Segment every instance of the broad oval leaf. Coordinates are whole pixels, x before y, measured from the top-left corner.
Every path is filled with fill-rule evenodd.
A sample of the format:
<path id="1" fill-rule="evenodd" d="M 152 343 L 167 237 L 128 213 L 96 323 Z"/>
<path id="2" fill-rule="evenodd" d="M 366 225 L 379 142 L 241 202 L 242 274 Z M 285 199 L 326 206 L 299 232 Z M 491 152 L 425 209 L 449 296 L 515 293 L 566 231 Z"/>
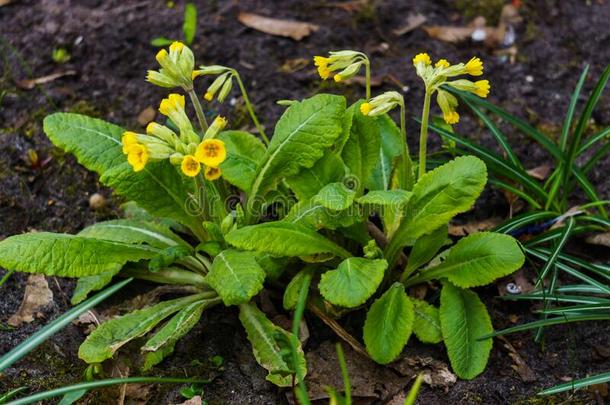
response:
<path id="1" fill-rule="evenodd" d="M 121 271 L 121 267 L 118 267 L 113 270 L 90 276 L 82 277 L 78 278 L 77 283 L 72 295 L 71 302 L 73 306 L 85 300 L 90 292 L 100 290 L 111 282 L 113 277 Z"/>
<path id="2" fill-rule="evenodd" d="M 412 299 L 414 306 L 414 315 L 413 332 L 421 342 L 432 344 L 440 343 L 443 339 L 439 315 L 439 309 L 430 304 L 425 301 L 416 299 Z"/>
<path id="3" fill-rule="evenodd" d="M 388 264 L 385 260 L 374 260 L 357 257 L 353 257 L 347 259 L 340 263 L 337 269 L 325 272 L 321 277 L 319 288 L 320 292 L 325 299 L 335 305 L 350 308 L 356 307 L 362 304 L 374 294 L 383 279 L 384 274 Z"/>
<path id="4" fill-rule="evenodd" d="M 206 277 L 206 280 L 210 285 L 220 296 L 226 306 L 235 305 L 247 302 L 262 289 L 266 274 L 257 261 L 254 253 L 229 249 L 223 251 L 215 257 L 210 271 Z"/>
<path id="5" fill-rule="evenodd" d="M 409 274 L 430 261 L 437 253 L 442 246 L 449 241 L 448 236 L 448 227 L 444 225 L 431 233 L 420 237 L 416 240 L 410 253 L 409 253 L 407 265 L 405 271 Z"/>
<path id="6" fill-rule="evenodd" d="M 376 118 L 376 123 L 379 129 L 380 135 L 380 141 L 378 153 L 379 157 L 376 164 L 366 182 L 365 187 L 370 190 L 389 190 L 391 185 L 391 181 L 395 163 L 401 154 L 402 148 L 402 136 L 400 130 L 388 115 L 385 114 Z"/>
<path id="7" fill-rule="evenodd" d="M 155 335 L 151 337 L 141 349 L 145 354 L 144 364 L 142 368 L 145 372 L 162 361 L 166 357 L 173 352 L 177 341 L 186 335 L 199 321 L 206 306 L 207 302 L 203 301 L 197 301 L 183 308 L 166 323 Z"/>
<path id="8" fill-rule="evenodd" d="M 306 100 L 292 104 L 284 113 L 276 125 L 273 137 L 263 158 L 252 185 L 249 197 L 254 198 L 279 179 L 296 175 L 302 167 L 310 168 L 321 158 L 326 150 L 331 147 L 341 132 L 343 116 L 345 112 L 345 99 L 340 96 L 325 94 L 319 94 Z"/>
<path id="9" fill-rule="evenodd" d="M 345 166 L 339 156 L 332 151 L 327 151 L 324 156 L 317 161 L 312 168 L 302 168 L 298 174 L 286 180 L 292 190 L 297 197 L 299 201 L 304 201 L 309 199 L 316 195 L 323 187 L 330 183 L 341 181 L 344 177 L 345 173 Z"/>
<path id="10" fill-rule="evenodd" d="M 289 283 L 286 287 L 283 297 L 283 308 L 288 311 L 294 309 L 297 304 L 300 292 L 305 283 L 310 282 L 314 271 L 312 267 L 307 267 L 296 274 Z"/>
<path id="11" fill-rule="evenodd" d="M 261 141 L 253 135 L 247 132 L 241 131 L 225 131 L 218 134 L 218 139 L 222 140 L 226 144 L 227 154 L 227 158 L 221 165 L 223 179 L 242 190 L 249 191 L 262 159 L 265 154 L 265 147 Z"/>
<path id="12" fill-rule="evenodd" d="M 189 247 L 188 243 L 170 230 L 168 226 L 158 223 L 133 219 L 119 219 L 96 223 L 84 229 L 77 235 L 92 238 L 134 244 L 146 244 L 159 249 L 164 249 L 168 247 L 179 245 Z"/>
<path id="13" fill-rule="evenodd" d="M 485 306 L 474 292 L 457 287 L 446 281 L 443 285 L 441 293 L 441 303 L 439 313 L 443 338 L 453 370 L 462 379 L 472 379 L 484 371 L 492 348 L 492 339 L 478 340 L 481 336 L 493 333 L 491 320 Z"/>
<path id="14" fill-rule="evenodd" d="M 290 340 L 293 335 L 289 332 L 272 323 L 257 307 L 255 304 L 240 304 L 240 309 L 239 318 L 247 333 L 248 339 L 251 343 L 254 355 L 258 363 L 269 372 L 266 378 L 269 381 L 280 387 L 288 387 L 299 382 L 295 376 L 294 380 L 295 370 L 292 359 L 293 355 L 290 346 Z M 298 366 L 302 375 L 305 376 L 307 372 L 304 353 L 299 342 L 297 355 L 298 359 Z"/>
<path id="15" fill-rule="evenodd" d="M 418 180 L 413 189 L 413 195 L 410 200 L 403 219 L 386 250 L 386 257 L 390 258 L 392 262 L 396 259 L 398 253 L 407 243 L 433 231 L 446 224 L 456 215 L 470 209 L 483 189 L 487 178 L 486 167 L 482 160 L 472 156 L 466 156 L 457 158 L 427 173 Z"/>
<path id="16" fill-rule="evenodd" d="M 203 298 L 198 294 L 159 303 L 144 309 L 134 311 L 119 318 L 113 319 L 102 324 L 91 333 L 79 348 L 79 358 L 90 364 L 96 363 L 100 363 L 107 359 L 111 358 L 118 349 L 130 341 L 147 333 L 164 319 L 188 305 Z"/>
<path id="17" fill-rule="evenodd" d="M 363 336 L 367 351 L 373 360 L 382 364 L 386 364 L 396 359 L 407 342 L 411 334 L 414 318 L 414 311 L 412 302 L 406 294 L 403 285 L 395 282 L 384 294 L 373 303 L 367 314 L 364 326 L 364 332 Z"/>
<path id="18" fill-rule="evenodd" d="M 321 189 L 317 195 L 313 198 L 313 202 L 335 211 L 345 210 L 352 205 L 356 194 L 354 190 L 349 189 L 347 186 L 340 182 L 336 182 L 328 184 Z"/>
<path id="19" fill-rule="evenodd" d="M 437 279 L 445 277 L 455 285 L 462 288 L 469 288 L 488 284 L 496 279 L 507 275 L 517 270 L 523 265 L 525 257 L 517 242 L 513 237 L 503 234 L 488 232 L 482 232 L 469 235 L 459 240 L 457 244 L 452 247 L 444 261 L 436 267 L 428 269 L 423 273 L 425 277 L 433 277 Z"/>
<path id="20" fill-rule="evenodd" d="M 247 250 L 252 250 L 272 254 L 278 256 L 287 256 L 291 257 L 300 256 L 307 256 L 327 253 L 331 253 L 339 257 L 347 258 L 352 255 L 341 247 L 313 230 L 304 226 L 286 222 L 278 221 L 243 227 L 232 231 L 225 236 L 226 241 L 230 244 L 240 249 Z"/>
<path id="21" fill-rule="evenodd" d="M 0 266 L 24 272 L 67 277 L 81 277 L 119 270 L 127 262 L 149 259 L 157 254 L 157 249 L 141 245 L 135 245 L 119 242 L 107 241 L 72 235 L 41 232 L 39 233 L 29 233 L 10 237 L 0 242 Z"/>
<path id="22" fill-rule="evenodd" d="M 348 210 L 337 211 L 331 210 L 321 205 L 310 200 L 311 201 L 302 201 L 294 205 L 283 221 L 301 225 L 315 229 L 329 229 L 334 230 L 340 228 L 344 228 L 363 221 L 363 216 L 361 211 L 358 206 L 352 205 Z"/>

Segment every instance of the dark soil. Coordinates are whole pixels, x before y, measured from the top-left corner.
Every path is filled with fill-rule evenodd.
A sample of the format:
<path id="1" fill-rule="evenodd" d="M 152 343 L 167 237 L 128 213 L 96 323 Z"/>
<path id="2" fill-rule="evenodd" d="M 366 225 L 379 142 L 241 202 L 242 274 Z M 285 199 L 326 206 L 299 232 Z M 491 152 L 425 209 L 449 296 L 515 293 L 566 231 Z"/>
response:
<path id="1" fill-rule="evenodd" d="M 365 93 L 357 84 L 347 88 L 319 80 L 310 64 L 296 72 L 286 68 L 298 59 L 342 48 L 360 49 L 371 55 L 374 77 L 385 77 L 383 86 L 374 88 L 374 94 L 396 86 L 387 79 L 390 73 L 403 84 L 410 114 L 419 115 L 423 89 L 411 66 L 412 55 L 424 51 L 456 63 L 478 54 L 486 63 L 485 77 L 492 84 L 491 101 L 532 122 L 551 136 L 558 135 L 573 87 L 586 63 L 591 67 L 584 94 L 590 91 L 603 68 L 610 62 L 610 3 L 604 0 L 576 1 L 543 0 L 522 2 L 523 23 L 517 30 L 518 55 L 514 64 L 492 54 L 492 50 L 477 44 L 449 44 L 429 39 L 421 29 L 397 38 L 391 31 L 404 25 L 409 12 L 425 14 L 430 24 L 463 24 L 468 22 L 452 1 L 380 0 L 374 8 L 350 12 L 329 1 L 199 1 L 199 30 L 193 48 L 199 63 L 228 65 L 240 69 L 261 119 L 270 129 L 282 110 L 275 100 L 304 98 L 316 91 L 345 92 L 354 100 Z M 0 7 L 0 51 L 4 63 L 0 80 L 0 238 L 33 230 L 75 233 L 88 224 L 119 215 L 119 200 L 98 183 L 97 176 L 76 164 L 74 159 L 50 145 L 41 128 L 43 116 L 54 111 L 84 112 L 138 130 L 137 116 L 145 107 L 156 106 L 165 92 L 143 81 L 146 69 L 155 68 L 154 50 L 148 42 L 156 36 L 179 36 L 182 22 L 182 7 L 167 8 L 164 1 L 39 0 L 19 1 Z M 542 403 L 534 396 L 541 388 L 610 369 L 610 362 L 599 353 L 608 353 L 610 324 L 590 323 L 547 329 L 543 346 L 534 344 L 529 333 L 507 337 L 538 379 L 526 384 L 510 366 L 514 363 L 500 341 L 496 342 L 487 370 L 473 381 L 460 381 L 448 390 L 423 388 L 419 403 Z M 154 375 L 184 375 L 214 379 L 206 386 L 204 397 L 212 404 L 269 404 L 286 402 L 284 393 L 265 381 L 265 372 L 255 363 L 234 309 L 214 309 L 177 347 L 176 353 L 154 370 Z M 0 392 L 26 384 L 33 392 L 81 380 L 85 365 L 77 359 L 77 349 L 84 336 L 82 329 L 71 325 L 0 377 Z M 317 23 L 321 29 L 300 42 L 255 32 L 235 20 L 239 10 Z M 0 353 L 5 353 L 44 324 L 68 309 L 73 280 L 49 279 L 56 301 L 43 318 L 14 330 L 1 325 Z M 496 287 L 480 290 L 488 304 L 496 329 L 509 325 L 508 315 L 519 315 L 519 321 L 534 319 L 528 305 L 498 302 Z M 0 290 L 0 322 L 5 322 L 21 303 L 26 276 L 15 273 Z M 530 168 L 547 162 L 548 158 L 536 145 L 516 131 L 508 131 L 510 141 Z M 463 119 L 455 129 L 493 148 L 492 139 L 462 107 Z M 610 197 L 610 161 L 606 158 L 589 177 L 603 198 Z M 73 69 L 76 73 L 26 91 L 18 85 L 18 81 Z M 307 351 L 312 351 L 334 336 L 315 319 L 309 319 L 312 335 Z M 181 402 L 177 387 L 156 387 L 148 403 Z M 593 117 L 597 126 L 610 126 L 610 97 L 606 93 Z M 250 126 L 242 107 L 235 111 L 227 105 L 221 107 L 234 128 Z M 593 403 L 600 399 L 586 392 L 552 398 L 553 403 Z M 506 208 L 495 193 L 488 193 L 482 205 L 492 214 L 506 215 Z M 65 46 L 72 56 L 68 64 L 58 65 L 50 58 L 53 47 Z M 89 207 L 88 197 L 97 191 L 109 199 L 105 208 L 95 211 Z M 412 346 L 439 360 L 447 361 L 441 347 Z M 222 355 L 226 361 L 221 371 L 209 367 L 209 357 Z M 606 251 L 586 249 L 594 260 L 608 260 Z M 402 377 L 391 395 L 410 386 L 410 380 Z M 408 134 L 418 133 L 416 123 L 409 121 Z M 124 294 L 113 298 L 106 306 L 131 296 Z M 111 403 L 101 397 L 93 398 L 91 403 Z M 439 140 L 432 136 L 431 145 L 438 146 Z M 142 283 L 138 288 L 143 291 L 151 287 Z M 386 381 L 370 382 L 383 387 Z M 414 135 L 409 142 L 416 147 Z"/>

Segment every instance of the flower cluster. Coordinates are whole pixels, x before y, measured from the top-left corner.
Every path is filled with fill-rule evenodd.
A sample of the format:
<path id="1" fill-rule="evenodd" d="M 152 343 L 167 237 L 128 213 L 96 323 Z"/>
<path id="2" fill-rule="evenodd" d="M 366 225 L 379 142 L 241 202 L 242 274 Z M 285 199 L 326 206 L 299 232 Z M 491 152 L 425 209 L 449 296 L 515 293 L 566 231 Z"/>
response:
<path id="1" fill-rule="evenodd" d="M 373 117 L 377 116 L 382 115 L 393 109 L 395 107 L 403 104 L 404 102 L 403 98 L 401 94 L 395 91 L 388 91 L 365 102 L 360 105 L 360 110 L 363 115 Z"/>
<path id="2" fill-rule="evenodd" d="M 355 76 L 363 65 L 367 66 L 369 62 L 367 56 L 363 53 L 350 50 L 329 52 L 329 57 L 318 56 L 314 56 L 314 63 L 321 78 L 325 80 L 329 78 L 333 72 L 338 72 L 333 75 L 333 79 L 337 82 L 340 82 Z"/>
<path id="3" fill-rule="evenodd" d="M 186 91 L 192 90 L 193 82 L 194 56 L 191 50 L 186 46 L 180 42 L 173 42 L 169 48 L 169 52 L 163 48 L 157 53 L 156 58 L 157 62 L 161 65 L 160 71 L 149 70 L 147 76 L 147 80 L 152 83 L 159 86 L 168 88 L 181 87 Z"/>
<path id="4" fill-rule="evenodd" d="M 226 125 L 226 120 L 222 117 L 218 116 L 206 132 L 202 140 L 193 129 L 191 123 L 184 110 L 185 104 L 184 96 L 177 94 L 171 94 L 161 101 L 159 111 L 170 119 L 172 123 L 178 127 L 179 133 L 168 127 L 154 122 L 148 124 L 145 135 L 129 131 L 124 132 L 122 139 L 123 151 L 127 156 L 127 160 L 136 172 L 144 169 L 147 163 L 168 159 L 173 163 L 180 166 L 182 173 L 190 177 L 197 176 L 201 170 L 201 165 L 205 166 L 204 175 L 209 180 L 214 180 L 219 178 L 221 174 L 220 165 L 227 157 L 224 141 L 214 138 Z"/>
<path id="5" fill-rule="evenodd" d="M 226 99 L 233 87 L 233 79 L 236 74 L 236 71 L 228 67 L 217 65 L 213 65 L 211 66 L 202 66 L 193 72 L 193 79 L 199 76 L 212 75 L 217 76 L 207 89 L 204 95 L 204 99 L 209 102 L 211 102 L 217 94 L 217 99 L 221 104 Z"/>
<path id="6" fill-rule="evenodd" d="M 425 84 L 427 93 L 430 94 L 437 92 L 437 102 L 442 111 L 444 120 L 449 124 L 453 124 L 459 122 L 459 115 L 456 110 L 458 103 L 457 99 L 451 94 L 439 87 L 444 84 L 460 90 L 470 92 L 480 97 L 487 97 L 490 89 L 489 80 L 483 80 L 473 81 L 465 79 L 461 79 L 449 81 L 447 79 L 462 75 L 479 76 L 483 74 L 483 62 L 477 57 L 473 57 L 466 63 L 460 63 L 452 65 L 445 59 L 438 60 L 433 66 L 429 55 L 425 53 L 419 53 L 413 59 L 413 64 L 415 67 L 417 75 L 421 77 Z"/>

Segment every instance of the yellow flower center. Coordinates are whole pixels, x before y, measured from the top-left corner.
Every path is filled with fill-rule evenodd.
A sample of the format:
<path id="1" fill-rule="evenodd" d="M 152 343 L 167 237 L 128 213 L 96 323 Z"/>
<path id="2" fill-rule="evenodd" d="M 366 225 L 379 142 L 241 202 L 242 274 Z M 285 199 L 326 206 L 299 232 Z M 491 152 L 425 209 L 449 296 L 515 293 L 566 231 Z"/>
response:
<path id="1" fill-rule="evenodd" d="M 216 180 L 221 177 L 222 172 L 220 168 L 215 167 L 211 167 L 207 166 L 205 170 L 204 175 L 206 179 L 211 181 Z"/>
<path id="2" fill-rule="evenodd" d="M 216 139 L 207 139 L 198 145 L 195 154 L 195 158 L 198 162 L 202 163 L 207 166 L 212 167 L 218 167 L 226 158 L 227 154 L 225 145 L 223 141 Z"/>

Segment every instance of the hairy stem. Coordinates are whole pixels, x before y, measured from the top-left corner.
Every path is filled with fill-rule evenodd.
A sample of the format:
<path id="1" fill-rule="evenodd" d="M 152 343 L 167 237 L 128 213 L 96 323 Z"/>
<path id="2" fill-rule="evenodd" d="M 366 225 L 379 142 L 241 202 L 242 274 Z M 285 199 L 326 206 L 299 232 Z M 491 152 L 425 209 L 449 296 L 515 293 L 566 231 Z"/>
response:
<path id="1" fill-rule="evenodd" d="M 366 100 L 368 101 L 371 97 L 371 74 L 370 63 L 368 59 L 368 58 L 364 61 L 365 67 L 365 79 L 366 87 L 365 85 L 366 93 Z"/>
<path id="2" fill-rule="evenodd" d="M 266 145 L 269 145 L 269 140 L 264 131 L 254 111 L 253 106 L 249 98 L 246 90 L 242 80 L 238 72 L 233 69 L 233 74 L 236 79 L 245 102 L 246 108 L 254 124 Z"/>
<path id="3" fill-rule="evenodd" d="M 203 134 L 208 130 L 208 124 L 204 115 L 201 104 L 193 88 L 188 93 L 195 109 L 198 121 L 201 128 Z"/>
<path id="4" fill-rule="evenodd" d="M 428 123 L 430 107 L 431 96 L 431 92 L 427 87 L 426 90 L 421 120 L 419 154 L 419 164 L 418 179 L 424 175 L 426 171 L 426 162 L 428 127 Z"/>
<path id="5" fill-rule="evenodd" d="M 405 190 L 409 191 L 412 189 L 414 181 L 413 176 L 412 163 L 409 149 L 407 140 L 406 127 L 406 111 L 404 103 L 404 99 L 400 106 L 400 114 L 401 136 L 403 144 L 402 161 L 402 172 L 400 177 L 401 181 L 401 185 Z"/>

